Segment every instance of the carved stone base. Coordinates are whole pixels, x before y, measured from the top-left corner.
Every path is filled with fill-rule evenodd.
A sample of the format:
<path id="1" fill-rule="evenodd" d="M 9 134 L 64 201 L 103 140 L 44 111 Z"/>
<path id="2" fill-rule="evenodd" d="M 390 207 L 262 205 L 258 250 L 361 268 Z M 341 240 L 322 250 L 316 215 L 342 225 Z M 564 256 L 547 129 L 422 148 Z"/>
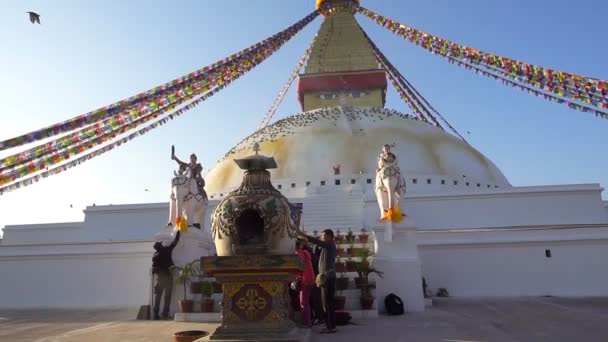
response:
<path id="1" fill-rule="evenodd" d="M 206 257 L 201 258 L 201 269 L 215 277 L 222 285 L 223 292 L 222 307 L 222 323 L 207 340 L 230 341 L 301 341 L 301 335 L 293 322 L 288 319 L 289 303 L 288 285 L 295 277 L 295 273 L 302 269 L 301 261 L 298 255 L 248 255 L 240 256 Z"/>

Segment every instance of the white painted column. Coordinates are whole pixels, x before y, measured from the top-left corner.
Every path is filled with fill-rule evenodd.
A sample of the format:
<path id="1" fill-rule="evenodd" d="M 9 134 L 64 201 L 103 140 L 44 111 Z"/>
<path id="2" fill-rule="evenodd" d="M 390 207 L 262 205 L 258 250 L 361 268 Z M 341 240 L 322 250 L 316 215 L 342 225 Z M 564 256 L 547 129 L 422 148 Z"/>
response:
<path id="1" fill-rule="evenodd" d="M 379 222 L 371 227 L 375 240 L 375 256 L 373 262 L 373 266 L 384 273 L 382 278 L 376 277 L 376 295 L 380 311 L 385 313 L 384 300 L 385 296 L 391 293 L 395 294 L 403 300 L 405 311 L 412 312 L 424 311 L 425 306 L 422 290 L 421 262 L 419 257 L 416 236 L 416 225 L 411 217 L 407 217 L 399 224 L 387 223 L 392 226 L 392 238 L 390 242 L 385 239 L 386 228 L 384 223 Z"/>

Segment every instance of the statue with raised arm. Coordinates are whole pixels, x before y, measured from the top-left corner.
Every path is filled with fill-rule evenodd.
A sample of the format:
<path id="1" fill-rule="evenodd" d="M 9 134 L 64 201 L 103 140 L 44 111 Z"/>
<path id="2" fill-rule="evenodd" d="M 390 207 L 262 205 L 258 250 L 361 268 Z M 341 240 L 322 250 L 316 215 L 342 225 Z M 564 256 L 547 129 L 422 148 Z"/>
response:
<path id="1" fill-rule="evenodd" d="M 391 152 L 391 145 L 385 144 L 381 153 L 378 157 L 378 167 L 376 170 L 376 182 L 375 187 L 376 195 L 381 213 L 381 221 L 385 221 L 400 222 L 403 218 L 399 204 L 401 196 L 405 194 L 406 185 L 404 179 L 401 174 L 396 155 Z"/>
<path id="2" fill-rule="evenodd" d="M 208 201 L 207 195 L 204 189 L 205 182 L 201 174 L 203 168 L 200 163 L 197 163 L 197 158 L 195 154 L 191 154 L 190 159 L 190 163 L 181 162 L 175 155 L 175 149 L 172 145 L 171 158 L 178 163 L 179 169 L 172 181 L 169 225 L 175 224 L 181 229 L 187 229 L 188 226 L 193 226 L 200 229 L 205 213 Z"/>

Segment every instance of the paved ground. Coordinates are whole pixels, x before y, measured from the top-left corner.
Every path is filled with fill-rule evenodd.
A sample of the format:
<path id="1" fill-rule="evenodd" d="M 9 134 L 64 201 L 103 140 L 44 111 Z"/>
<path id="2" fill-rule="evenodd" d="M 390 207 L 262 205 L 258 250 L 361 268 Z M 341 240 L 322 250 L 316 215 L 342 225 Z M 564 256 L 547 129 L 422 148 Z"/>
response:
<path id="1" fill-rule="evenodd" d="M 393 317 L 380 317 L 340 328 L 338 334 L 318 335 L 319 327 L 315 327 L 313 334 L 316 341 L 375 341 L 408 341 L 423 342 L 428 341 L 451 342 L 520 342 L 524 341 L 579 342 L 608 342 L 608 298 L 569 299 L 565 298 L 521 298 L 517 299 L 451 299 L 436 301 L 434 307 L 422 313 Z M 134 321 L 137 310 L 117 309 L 92 311 L 56 310 L 0 311 L 0 341 L 59 341 L 63 342 L 80 341 L 171 341 L 173 332 L 184 330 L 200 330 L 213 331 L 217 324 L 179 323 L 168 321 Z"/>

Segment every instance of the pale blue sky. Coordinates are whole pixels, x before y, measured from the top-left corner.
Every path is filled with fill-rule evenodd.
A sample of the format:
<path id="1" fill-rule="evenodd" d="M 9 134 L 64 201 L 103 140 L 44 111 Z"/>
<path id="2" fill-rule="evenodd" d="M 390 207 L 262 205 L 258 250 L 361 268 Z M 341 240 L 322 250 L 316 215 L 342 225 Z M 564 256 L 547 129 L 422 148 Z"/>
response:
<path id="1" fill-rule="evenodd" d="M 0 141 L 100 107 L 140 92 L 202 67 L 278 32 L 314 10 L 314 0 L 204 1 L 4 1 L 0 2 Z M 171 144 L 175 144 L 180 157 L 195 151 L 207 171 L 230 148 L 254 130 L 292 71 L 323 19 L 318 18 L 268 60 L 196 109 L 142 137 L 68 171 L 0 197 L 0 227 L 9 224 L 82 220 L 85 206 L 93 204 L 115 204 L 167 201 L 168 185 L 174 165 L 169 158 Z M 458 67 L 407 42 L 358 15 L 358 20 L 388 57 L 431 103 L 462 133 L 469 131 L 468 141 L 497 164 L 514 186 L 597 182 L 608 186 L 608 159 L 606 154 L 608 121 L 540 99 Z M 362 5 L 381 14 L 451 40 L 498 54 L 545 66 L 608 80 L 606 35 L 608 3 L 601 0 L 529 0 L 489 1 L 485 0 L 379 1 L 362 1 Z M 292 88 L 274 119 L 300 111 Z M 410 112 L 391 88 L 386 107 Z M 41 14 L 42 25 L 30 25 L 26 11 L 35 11 Z"/>

